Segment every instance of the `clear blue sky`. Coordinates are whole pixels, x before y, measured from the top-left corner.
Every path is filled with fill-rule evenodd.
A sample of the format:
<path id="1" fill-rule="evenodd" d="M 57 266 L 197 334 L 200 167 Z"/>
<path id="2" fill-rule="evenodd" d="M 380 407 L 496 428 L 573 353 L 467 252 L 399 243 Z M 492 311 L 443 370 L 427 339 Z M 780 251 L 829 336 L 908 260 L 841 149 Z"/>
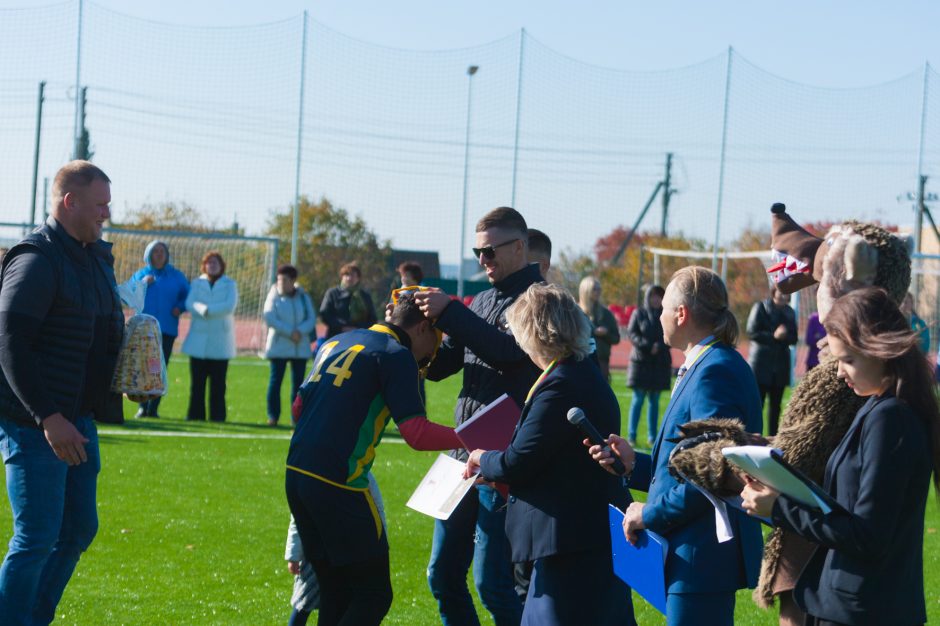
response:
<path id="1" fill-rule="evenodd" d="M 462 186 L 468 64 L 482 65 L 474 81 L 468 212 L 469 228 L 486 209 L 510 202 L 514 128 L 521 128 L 516 204 L 537 227 L 550 225 L 559 247 L 583 251 L 617 224 L 631 225 L 662 172 L 666 152 L 676 153 L 670 227 L 711 242 L 715 234 L 727 46 L 736 50 L 721 221 L 723 243 L 745 225 L 766 226 L 767 206 L 783 199 L 804 219 L 854 217 L 909 224 L 912 212 L 897 196 L 915 188 L 925 60 L 933 63 L 931 107 L 925 126 L 925 171 L 935 192 L 940 181 L 940 2 L 910 1 L 673 2 L 521 0 L 423 0 L 365 1 L 97 0 L 86 15 L 81 80 L 89 86 L 89 126 L 97 158 L 113 175 L 116 213 L 144 202 L 187 201 L 225 225 L 235 218 L 253 234 L 261 233 L 271 211 L 284 210 L 293 199 L 298 97 L 299 15 L 306 9 L 314 22 L 308 55 L 301 193 L 326 196 L 358 215 L 399 248 L 438 248 L 445 263 L 456 259 Z M 50 176 L 71 151 L 75 0 L 50 11 L 47 0 L 0 0 L 0 9 L 35 9 L 0 13 L 0 83 L 11 86 L 0 92 L 0 145 L 11 146 L 0 158 L 0 220 L 21 220 L 29 199 L 36 82 L 50 81 L 40 176 Z M 519 29 L 528 33 L 520 121 L 516 127 Z M 641 228 L 658 228 L 657 205 Z M 433 238 L 404 219 L 435 226 Z"/>
<path id="2" fill-rule="evenodd" d="M 790 0 L 786 2 L 711 0 L 707 2 L 690 1 L 588 0 L 581 2 L 555 0 L 322 0 L 314 2 L 295 0 L 266 0 L 262 2 L 231 0 L 97 0 L 98 4 L 134 16 L 178 24 L 227 26 L 263 23 L 291 17 L 307 10 L 312 18 L 351 37 L 398 48 L 434 50 L 473 46 L 499 39 L 523 28 L 548 47 L 587 63 L 623 69 L 652 70 L 685 66 L 719 54 L 729 45 L 758 66 L 787 79 L 818 86 L 835 87 L 865 86 L 896 78 L 921 67 L 927 59 L 940 69 L 940 2 L 925 0 Z M 47 6 L 46 0 L 2 0 L 0 7 Z"/>

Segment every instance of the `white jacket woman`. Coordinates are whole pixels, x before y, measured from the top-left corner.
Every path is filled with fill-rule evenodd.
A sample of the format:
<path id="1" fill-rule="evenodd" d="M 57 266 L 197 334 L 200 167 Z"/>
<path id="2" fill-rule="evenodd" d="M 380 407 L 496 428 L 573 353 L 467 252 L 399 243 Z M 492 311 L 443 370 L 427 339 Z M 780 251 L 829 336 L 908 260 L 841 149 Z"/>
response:
<path id="1" fill-rule="evenodd" d="M 264 305 L 264 320 L 268 330 L 264 357 L 268 359 L 310 359 L 312 355 L 309 337 L 316 324 L 316 312 L 308 295 L 299 285 L 294 285 L 294 291 L 291 295 L 284 294 L 275 283 L 270 289 Z M 292 336 L 295 330 L 302 336 L 299 342 L 293 341 Z"/>
<path id="2" fill-rule="evenodd" d="M 204 273 L 192 281 L 190 291 L 186 301 L 186 310 L 191 313 L 191 325 L 181 350 L 186 354 L 201 359 L 232 359 L 236 353 L 234 322 L 234 313 L 238 299 L 237 285 L 234 280 L 225 275 L 219 276 L 213 284 L 208 274 Z"/>

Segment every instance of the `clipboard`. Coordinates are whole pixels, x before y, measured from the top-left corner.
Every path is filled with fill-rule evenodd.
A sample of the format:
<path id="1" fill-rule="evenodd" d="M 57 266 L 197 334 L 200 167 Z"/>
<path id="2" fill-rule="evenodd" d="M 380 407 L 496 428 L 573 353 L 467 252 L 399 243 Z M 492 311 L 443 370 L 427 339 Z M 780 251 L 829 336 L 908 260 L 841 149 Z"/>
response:
<path id="1" fill-rule="evenodd" d="M 780 450 L 763 446 L 736 446 L 722 449 L 722 454 L 735 466 L 762 483 L 803 504 L 827 514 L 842 506 L 816 483 L 784 459 Z"/>
<path id="2" fill-rule="evenodd" d="M 668 553 L 668 541 L 651 530 L 639 530 L 637 545 L 630 544 L 624 535 L 622 524 L 624 512 L 609 504 L 609 520 L 611 539 L 613 568 L 616 575 L 639 594 L 660 613 L 666 615 L 666 597 L 665 564 Z"/>

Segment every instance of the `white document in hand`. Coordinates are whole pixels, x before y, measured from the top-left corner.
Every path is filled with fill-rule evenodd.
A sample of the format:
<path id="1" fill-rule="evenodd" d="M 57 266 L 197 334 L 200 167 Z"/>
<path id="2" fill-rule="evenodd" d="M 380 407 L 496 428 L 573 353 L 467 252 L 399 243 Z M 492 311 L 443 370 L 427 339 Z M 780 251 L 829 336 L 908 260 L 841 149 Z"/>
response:
<path id="1" fill-rule="evenodd" d="M 407 503 L 408 507 L 437 519 L 445 520 L 449 518 L 456 507 L 474 484 L 477 475 L 464 479 L 462 475 L 466 464 L 444 454 L 439 455 Z"/>
<path id="2" fill-rule="evenodd" d="M 755 479 L 768 486 L 804 504 L 820 509 L 824 513 L 828 514 L 832 510 L 828 503 L 813 490 L 804 479 L 794 474 L 774 457 L 773 452 L 782 457 L 782 451 L 764 446 L 737 446 L 722 448 L 722 453 L 730 462 Z"/>

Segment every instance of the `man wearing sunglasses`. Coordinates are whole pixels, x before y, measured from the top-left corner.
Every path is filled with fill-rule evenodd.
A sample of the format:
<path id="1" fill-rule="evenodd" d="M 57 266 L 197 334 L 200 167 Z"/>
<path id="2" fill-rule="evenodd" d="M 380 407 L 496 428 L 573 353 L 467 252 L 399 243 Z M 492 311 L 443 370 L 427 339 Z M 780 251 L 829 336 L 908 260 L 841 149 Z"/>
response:
<path id="1" fill-rule="evenodd" d="M 434 382 L 463 370 L 463 384 L 457 402 L 455 417 L 458 425 L 470 418 L 477 410 L 506 393 L 521 407 L 529 390 L 541 372 L 509 335 L 504 312 L 530 285 L 543 280 L 537 264 L 529 264 L 527 251 L 528 231 L 524 217 L 512 208 L 501 207 L 487 213 L 476 225 L 476 246 L 473 251 L 493 287 L 477 295 L 469 308 L 440 291 L 422 291 L 415 298 L 425 315 L 448 336 L 429 368 L 428 378 Z M 515 591 L 507 539 L 505 533 L 505 500 L 495 489 L 481 484 L 477 489 L 478 498 L 466 497 L 447 521 L 436 521 L 428 574 L 430 587 L 437 602 L 444 626 L 479 623 L 466 582 L 466 575 L 472 561 L 474 565 L 474 580 L 482 603 L 491 613 L 497 626 L 520 624 L 522 604 Z M 468 458 L 465 449 L 451 453 L 460 460 Z"/>

